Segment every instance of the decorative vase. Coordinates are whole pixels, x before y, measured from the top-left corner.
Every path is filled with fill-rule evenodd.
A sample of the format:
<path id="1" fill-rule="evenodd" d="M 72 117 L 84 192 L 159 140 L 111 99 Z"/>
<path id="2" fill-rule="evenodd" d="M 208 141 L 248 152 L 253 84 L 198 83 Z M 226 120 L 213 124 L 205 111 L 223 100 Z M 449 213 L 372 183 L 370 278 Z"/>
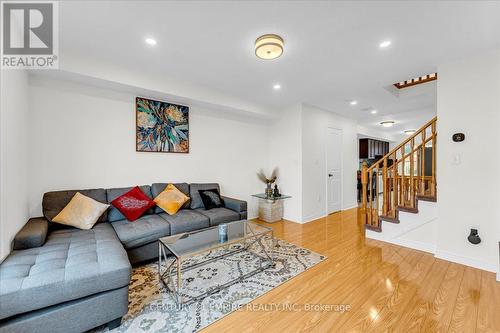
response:
<path id="1" fill-rule="evenodd" d="M 267 186 L 265 192 L 266 197 L 270 197 L 269 198 L 273 196 L 273 191 L 271 183 L 267 183 Z"/>

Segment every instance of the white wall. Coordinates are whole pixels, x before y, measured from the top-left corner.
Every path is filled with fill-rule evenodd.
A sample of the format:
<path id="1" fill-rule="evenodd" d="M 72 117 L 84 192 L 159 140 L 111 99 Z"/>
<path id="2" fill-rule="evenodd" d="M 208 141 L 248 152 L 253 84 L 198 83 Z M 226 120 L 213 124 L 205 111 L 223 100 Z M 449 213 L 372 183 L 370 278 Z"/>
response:
<path id="1" fill-rule="evenodd" d="M 125 68 L 112 63 L 106 63 L 101 61 L 97 62 L 89 60 L 85 55 L 77 54 L 79 55 L 71 54 L 64 57 L 64 61 L 61 61 L 60 68 L 71 76 L 77 75 L 81 75 L 100 80 L 137 87 L 154 91 L 159 91 L 174 96 L 179 100 L 186 99 L 196 100 L 198 104 L 208 104 L 221 106 L 230 108 L 232 112 L 237 111 L 243 111 L 256 117 L 268 116 L 273 110 L 264 107 L 253 102 L 232 96 L 222 91 L 219 91 L 206 86 L 167 77 L 160 72 L 143 72 L 140 67 L 132 68 Z"/>
<path id="2" fill-rule="evenodd" d="M 270 129 L 269 152 L 269 173 L 274 167 L 278 167 L 279 175 L 277 182 L 281 192 L 293 197 L 284 201 L 284 218 L 291 221 L 298 222 L 302 222 L 302 172 L 302 162 L 301 164 L 302 154 L 301 129 L 302 121 L 301 115 L 302 109 L 300 103 L 281 112 L 279 119 L 272 122 Z"/>
<path id="3" fill-rule="evenodd" d="M 438 116 L 437 173 L 438 195 L 438 236 L 436 256 L 446 259 L 493 271 L 497 271 L 500 213 L 499 209 L 500 197 L 500 185 L 498 181 L 500 158 L 498 153 L 499 141 L 498 131 L 500 124 L 500 52 L 495 52 L 467 60 L 445 65 L 439 67 L 437 112 Z M 482 242 L 478 245 L 472 245 L 466 240 L 471 228 L 478 227 Z M 465 132 L 465 141 L 461 143 L 453 143 L 450 136 L 457 132 Z M 452 162 L 455 156 L 460 156 L 461 163 L 457 165 Z"/>
<path id="4" fill-rule="evenodd" d="M 326 152 L 327 136 L 327 128 L 330 127 L 342 130 L 342 206 L 343 210 L 357 206 L 357 185 L 356 172 L 359 163 L 358 154 L 357 123 L 353 120 L 338 115 L 332 112 L 320 109 L 303 103 L 302 110 L 302 221 L 307 222 L 323 216 L 327 215 L 327 198 L 326 194 L 327 178 Z"/>
<path id="5" fill-rule="evenodd" d="M 249 201 L 249 217 L 257 216 L 256 202 L 249 196 L 263 190 L 256 176 L 257 170 L 268 165 L 268 126 L 261 121 L 227 119 L 217 116 L 217 110 L 208 110 L 197 107 L 190 108 L 190 154 L 135 153 L 135 95 L 92 86 L 35 76 L 30 79 L 30 99 L 29 130 L 31 138 L 29 172 L 30 176 L 29 211 L 32 216 L 41 215 L 41 198 L 43 193 L 50 190 L 129 186 L 157 182 L 220 182 L 222 194 Z"/>
<path id="6" fill-rule="evenodd" d="M 27 187 L 27 155 L 29 151 L 27 120 L 28 105 L 27 100 L 27 73 L 23 70 L 1 70 L 1 89 L 0 98 L 1 102 L 0 113 L 0 161 L 1 165 L 0 176 L 0 262 L 10 253 L 12 240 L 21 227 L 26 223 L 28 216 Z"/>

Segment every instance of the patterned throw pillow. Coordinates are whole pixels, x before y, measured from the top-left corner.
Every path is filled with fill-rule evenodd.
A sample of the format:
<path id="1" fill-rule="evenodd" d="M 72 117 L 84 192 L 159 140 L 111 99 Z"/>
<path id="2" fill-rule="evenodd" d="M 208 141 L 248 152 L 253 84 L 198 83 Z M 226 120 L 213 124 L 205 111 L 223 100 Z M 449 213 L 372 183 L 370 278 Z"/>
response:
<path id="1" fill-rule="evenodd" d="M 132 221 L 136 220 L 143 215 L 146 211 L 154 206 L 155 202 L 150 199 L 150 198 L 137 186 L 132 189 L 126 193 L 113 200 L 111 204 L 115 207 L 125 216 L 127 220 Z"/>
<path id="2" fill-rule="evenodd" d="M 181 207 L 182 207 L 184 203 L 191 199 L 183 193 L 172 184 L 168 184 L 167 186 L 154 200 L 158 207 L 159 207 L 163 210 L 170 215 L 176 214 Z"/>
<path id="3" fill-rule="evenodd" d="M 199 193 L 201 197 L 203 203 L 206 210 L 222 207 L 224 204 L 222 199 L 217 189 L 210 189 L 206 190 L 199 190 Z"/>
<path id="4" fill-rule="evenodd" d="M 107 209 L 110 205 L 104 204 L 77 192 L 70 201 L 51 221 L 54 222 L 74 227 L 85 230 L 91 229 L 100 217 Z"/>

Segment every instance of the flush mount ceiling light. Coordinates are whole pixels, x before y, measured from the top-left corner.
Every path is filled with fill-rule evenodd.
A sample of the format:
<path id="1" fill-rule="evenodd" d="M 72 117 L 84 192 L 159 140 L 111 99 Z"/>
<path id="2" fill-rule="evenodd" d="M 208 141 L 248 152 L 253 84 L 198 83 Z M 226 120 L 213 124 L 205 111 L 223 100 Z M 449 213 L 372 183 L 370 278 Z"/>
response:
<path id="1" fill-rule="evenodd" d="M 409 130 L 405 130 L 404 132 L 405 134 L 410 136 L 411 135 L 412 135 L 417 131 L 413 129 Z"/>
<path id="2" fill-rule="evenodd" d="M 269 60 L 277 58 L 281 56 L 283 52 L 284 43 L 283 39 L 279 36 L 274 34 L 266 34 L 256 39 L 255 44 L 255 55 L 259 58 L 266 60 Z"/>
<path id="3" fill-rule="evenodd" d="M 157 41 L 155 39 L 151 38 L 146 38 L 145 41 L 148 45 L 152 45 L 153 46 L 157 44 Z"/>
<path id="4" fill-rule="evenodd" d="M 380 41 L 379 48 L 386 48 L 388 47 L 393 43 L 389 40 L 385 40 L 381 42 Z"/>
<path id="5" fill-rule="evenodd" d="M 280 90 L 281 89 L 281 85 L 277 83 L 278 84 L 274 84 L 273 87 L 274 90 Z"/>
<path id="6" fill-rule="evenodd" d="M 350 102 L 349 100 L 349 104 L 354 106 L 355 105 L 359 104 L 357 103 L 359 102 L 355 100 L 351 100 Z"/>
<path id="7" fill-rule="evenodd" d="M 393 126 L 395 122 L 393 121 L 384 121 L 379 124 L 382 125 L 384 127 L 391 127 Z"/>
<path id="8" fill-rule="evenodd" d="M 376 114 L 377 112 L 378 111 L 374 109 L 369 112 L 372 114 Z"/>

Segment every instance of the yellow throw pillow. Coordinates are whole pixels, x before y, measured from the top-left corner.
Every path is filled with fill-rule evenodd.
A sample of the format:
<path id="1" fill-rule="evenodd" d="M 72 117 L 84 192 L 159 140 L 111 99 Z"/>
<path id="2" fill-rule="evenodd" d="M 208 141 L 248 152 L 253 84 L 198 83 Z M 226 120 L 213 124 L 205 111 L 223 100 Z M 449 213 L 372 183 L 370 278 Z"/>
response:
<path id="1" fill-rule="evenodd" d="M 183 206 L 183 204 L 189 200 L 189 197 L 183 193 L 172 184 L 168 184 L 164 191 L 161 192 L 154 200 L 158 207 L 159 207 L 170 215 L 176 214 L 179 209 Z"/>
<path id="2" fill-rule="evenodd" d="M 58 215 L 51 220 L 54 222 L 75 227 L 81 229 L 86 230 L 91 229 L 100 217 L 107 209 L 110 205 L 101 203 L 78 192 L 77 192 L 70 201 Z"/>

